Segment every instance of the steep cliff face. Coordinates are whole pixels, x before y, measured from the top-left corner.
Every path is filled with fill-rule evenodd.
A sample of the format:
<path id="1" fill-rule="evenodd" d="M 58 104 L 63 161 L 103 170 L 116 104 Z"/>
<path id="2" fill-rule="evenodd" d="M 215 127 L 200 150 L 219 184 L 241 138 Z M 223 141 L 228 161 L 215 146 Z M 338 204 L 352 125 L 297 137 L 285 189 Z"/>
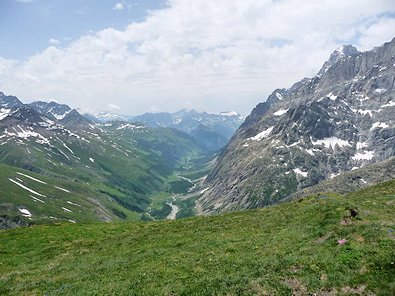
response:
<path id="1" fill-rule="evenodd" d="M 395 94 L 394 90 L 395 72 L 395 39 L 368 52 L 358 52 L 353 46 L 343 46 L 337 49 L 315 77 L 301 80 L 288 89 L 276 89 L 265 102 L 258 104 L 238 130 L 231 141 L 218 158 L 215 168 L 206 180 L 205 184 L 207 189 L 198 202 L 201 213 L 206 214 L 258 207 L 273 204 L 299 191 L 349 171 L 359 169 L 368 164 L 376 163 L 386 160 L 395 155 Z"/>

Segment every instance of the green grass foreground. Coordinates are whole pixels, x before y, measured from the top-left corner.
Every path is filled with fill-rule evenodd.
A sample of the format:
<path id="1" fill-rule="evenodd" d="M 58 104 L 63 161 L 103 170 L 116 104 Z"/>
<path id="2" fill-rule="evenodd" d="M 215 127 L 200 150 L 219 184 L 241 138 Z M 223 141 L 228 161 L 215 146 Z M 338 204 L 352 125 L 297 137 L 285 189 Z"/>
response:
<path id="1" fill-rule="evenodd" d="M 321 295 L 395 295 L 395 180 L 346 196 L 332 195 L 321 195 L 266 208 L 217 216 L 191 218 L 178 221 L 81 224 L 64 224 L 14 229 L 0 232 L 0 295 L 293 295 L 307 295 L 312 292 Z M 347 241 L 342 245 L 337 242 L 342 239 Z"/>

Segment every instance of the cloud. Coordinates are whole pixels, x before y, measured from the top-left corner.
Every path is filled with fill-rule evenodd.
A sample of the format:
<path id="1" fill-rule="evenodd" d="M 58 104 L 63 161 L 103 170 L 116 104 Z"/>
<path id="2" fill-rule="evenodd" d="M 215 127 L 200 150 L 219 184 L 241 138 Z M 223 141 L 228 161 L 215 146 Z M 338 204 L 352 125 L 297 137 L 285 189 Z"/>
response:
<path id="1" fill-rule="evenodd" d="M 47 41 L 52 45 L 59 45 L 60 43 L 60 41 L 56 39 L 52 38 Z"/>
<path id="2" fill-rule="evenodd" d="M 33 0 L 15 0 L 16 2 L 23 3 L 31 3 L 35 1 Z"/>
<path id="3" fill-rule="evenodd" d="M 114 104 L 110 104 L 112 103 L 108 104 L 108 107 L 111 109 L 115 110 L 119 110 L 122 109 L 118 106 Z"/>
<path id="4" fill-rule="evenodd" d="M 246 114 L 258 103 L 263 101 L 276 88 L 287 87 L 306 76 L 313 76 L 337 46 L 350 42 L 364 50 L 369 49 L 391 39 L 390 34 L 393 30 L 395 8 L 392 0 L 351 0 L 347 1 L 311 0 L 300 1 L 292 0 L 273 1 L 259 0 L 230 1 L 226 0 L 170 0 L 165 8 L 151 12 L 144 21 L 130 24 L 123 31 L 110 28 L 83 36 L 62 49 L 52 46 L 24 61 L 15 62 L 0 59 L 0 89 L 25 98 L 49 98 L 56 97 L 75 107 L 94 112 L 110 108 L 108 101 L 120 107 L 123 113 L 138 114 L 149 110 L 172 111 L 188 106 L 214 112 L 233 110 Z"/>
<path id="5" fill-rule="evenodd" d="M 120 2 L 118 2 L 118 4 L 117 2 L 113 8 L 113 10 L 123 10 L 124 8 L 124 4 Z"/>

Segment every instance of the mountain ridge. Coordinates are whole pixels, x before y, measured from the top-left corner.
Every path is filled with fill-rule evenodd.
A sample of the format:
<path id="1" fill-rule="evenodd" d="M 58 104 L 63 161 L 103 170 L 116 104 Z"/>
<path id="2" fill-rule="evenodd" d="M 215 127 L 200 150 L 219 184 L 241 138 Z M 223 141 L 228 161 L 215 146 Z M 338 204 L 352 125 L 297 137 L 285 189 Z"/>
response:
<path id="1" fill-rule="evenodd" d="M 369 163 L 383 161 L 395 154 L 394 107 L 394 89 L 395 39 L 368 52 L 357 52 L 351 48 L 338 59 L 338 50 L 331 55 L 330 62 L 325 63 L 321 69 L 322 75 L 303 79 L 287 89 L 277 89 L 269 96 L 267 101 L 257 105 L 237 131 L 232 139 L 219 156 L 215 167 L 203 185 L 208 189 L 198 203 L 205 214 L 263 206 L 274 203 L 302 189 L 316 184 L 337 174 L 361 167 Z"/>

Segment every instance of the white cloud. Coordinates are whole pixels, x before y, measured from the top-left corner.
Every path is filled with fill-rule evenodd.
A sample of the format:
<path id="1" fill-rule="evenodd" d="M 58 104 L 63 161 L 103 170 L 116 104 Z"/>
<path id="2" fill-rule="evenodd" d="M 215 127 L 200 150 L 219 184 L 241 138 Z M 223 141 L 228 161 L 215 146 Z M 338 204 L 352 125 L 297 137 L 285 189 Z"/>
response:
<path id="1" fill-rule="evenodd" d="M 47 41 L 52 45 L 59 45 L 60 43 L 60 41 L 56 39 L 52 38 Z"/>
<path id="2" fill-rule="evenodd" d="M 117 2 L 113 8 L 113 10 L 123 10 L 124 8 L 124 4 L 120 2 L 118 2 L 118 4 Z"/>
<path id="3" fill-rule="evenodd" d="M 188 106 L 203 110 L 217 112 L 230 109 L 248 114 L 256 104 L 264 100 L 277 87 L 287 87 L 304 77 L 314 75 L 336 47 L 341 44 L 352 42 L 363 49 L 368 49 L 390 39 L 394 20 L 388 13 L 395 11 L 392 0 L 304 1 L 288 0 L 279 1 L 259 0 L 230 1 L 226 0 L 169 0 L 166 8 L 150 12 L 149 16 L 142 22 L 130 24 L 125 30 L 108 29 L 83 36 L 62 50 L 52 46 L 22 62 L 16 63 L 0 59 L 0 89 L 25 98 L 61 98 L 68 104 L 89 111 L 98 111 L 109 108 L 108 101 L 120 107 L 123 113 L 141 113 L 149 110 L 172 111 Z"/>
<path id="4" fill-rule="evenodd" d="M 108 104 L 108 107 L 111 109 L 115 110 L 119 110 L 122 109 L 118 106 L 114 104 L 110 104 L 112 103 Z"/>

